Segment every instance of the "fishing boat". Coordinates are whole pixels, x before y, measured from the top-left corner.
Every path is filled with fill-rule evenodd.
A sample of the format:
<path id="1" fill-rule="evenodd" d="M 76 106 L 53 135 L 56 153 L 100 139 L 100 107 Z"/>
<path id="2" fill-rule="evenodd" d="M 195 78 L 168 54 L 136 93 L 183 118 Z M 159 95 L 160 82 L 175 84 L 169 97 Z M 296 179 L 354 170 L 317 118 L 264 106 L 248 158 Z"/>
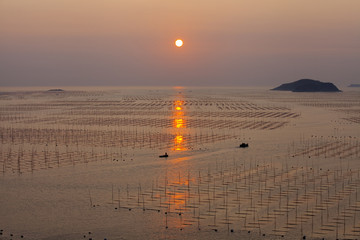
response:
<path id="1" fill-rule="evenodd" d="M 245 143 L 243 143 L 239 145 L 239 148 L 245 148 L 249 147 L 249 144 Z"/>
<path id="2" fill-rule="evenodd" d="M 159 158 L 167 158 L 169 156 L 165 151 L 165 154 L 164 155 L 160 155 Z"/>

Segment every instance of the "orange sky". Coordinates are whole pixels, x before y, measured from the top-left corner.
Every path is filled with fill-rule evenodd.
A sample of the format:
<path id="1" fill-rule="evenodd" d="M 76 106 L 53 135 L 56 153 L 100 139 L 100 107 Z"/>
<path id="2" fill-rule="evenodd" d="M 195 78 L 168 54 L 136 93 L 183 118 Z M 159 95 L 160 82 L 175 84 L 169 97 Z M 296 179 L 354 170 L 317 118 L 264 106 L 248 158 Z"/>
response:
<path id="1" fill-rule="evenodd" d="M 185 85 L 230 85 L 241 86 L 258 85 L 271 86 L 305 77 L 342 84 L 347 84 L 359 81 L 360 49 L 360 0 L 238 0 L 216 1 L 207 0 L 185 1 L 141 0 L 0 0 L 0 86 L 15 85 L 146 85 L 179 85 L 179 80 Z M 173 46 L 176 38 L 184 38 L 185 45 L 179 49 Z"/>

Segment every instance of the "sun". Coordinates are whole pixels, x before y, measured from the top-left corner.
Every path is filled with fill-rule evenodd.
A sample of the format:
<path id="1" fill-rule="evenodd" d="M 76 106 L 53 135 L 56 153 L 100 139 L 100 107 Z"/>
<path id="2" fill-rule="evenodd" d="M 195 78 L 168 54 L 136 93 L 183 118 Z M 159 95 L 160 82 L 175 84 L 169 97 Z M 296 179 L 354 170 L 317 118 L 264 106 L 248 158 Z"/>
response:
<path id="1" fill-rule="evenodd" d="M 179 39 L 178 38 L 175 42 L 175 45 L 180 48 L 181 47 L 183 46 L 183 40 Z"/>

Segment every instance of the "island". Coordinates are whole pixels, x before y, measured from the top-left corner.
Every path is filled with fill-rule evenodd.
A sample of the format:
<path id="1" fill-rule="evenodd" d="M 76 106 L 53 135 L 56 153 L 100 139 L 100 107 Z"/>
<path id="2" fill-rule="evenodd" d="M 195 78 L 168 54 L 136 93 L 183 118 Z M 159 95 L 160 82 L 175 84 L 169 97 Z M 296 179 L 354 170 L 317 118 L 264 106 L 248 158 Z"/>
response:
<path id="1" fill-rule="evenodd" d="M 360 84 L 351 84 L 347 87 L 360 87 Z"/>
<path id="2" fill-rule="evenodd" d="M 299 80 L 294 82 L 288 83 L 283 84 L 278 87 L 271 89 L 272 90 L 282 91 L 303 92 L 342 92 L 332 83 L 326 82 L 322 82 L 317 80 L 307 79 L 301 79 Z"/>
<path id="3" fill-rule="evenodd" d="M 47 91 L 52 92 L 62 92 L 65 90 L 61 89 L 50 89 Z"/>

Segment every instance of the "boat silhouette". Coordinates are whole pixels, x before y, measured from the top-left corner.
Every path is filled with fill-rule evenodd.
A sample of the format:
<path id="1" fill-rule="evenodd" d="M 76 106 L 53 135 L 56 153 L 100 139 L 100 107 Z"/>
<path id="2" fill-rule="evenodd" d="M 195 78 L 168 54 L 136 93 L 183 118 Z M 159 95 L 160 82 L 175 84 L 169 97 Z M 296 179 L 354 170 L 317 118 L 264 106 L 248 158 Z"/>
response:
<path id="1" fill-rule="evenodd" d="M 159 158 L 167 158 L 169 156 L 165 151 L 165 154 L 164 155 L 160 155 Z"/>
<path id="2" fill-rule="evenodd" d="M 249 147 L 249 144 L 245 143 L 243 143 L 239 145 L 239 148 L 245 148 Z"/>

